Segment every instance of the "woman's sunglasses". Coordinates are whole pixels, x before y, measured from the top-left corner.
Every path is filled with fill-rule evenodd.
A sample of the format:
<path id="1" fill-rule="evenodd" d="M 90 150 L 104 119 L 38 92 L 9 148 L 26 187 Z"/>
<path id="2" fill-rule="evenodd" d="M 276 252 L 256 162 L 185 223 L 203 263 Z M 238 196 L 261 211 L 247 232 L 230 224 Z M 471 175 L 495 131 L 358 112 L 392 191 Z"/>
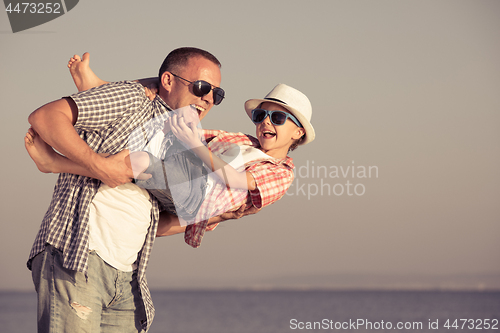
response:
<path id="1" fill-rule="evenodd" d="M 225 97 L 225 93 L 223 89 L 218 87 L 212 88 L 211 84 L 207 82 L 202 80 L 198 80 L 193 82 L 183 78 L 173 73 L 171 73 L 173 76 L 188 82 L 193 85 L 193 94 L 198 97 L 202 97 L 210 93 L 213 89 L 213 95 L 214 105 L 219 105 Z"/>
<path id="2" fill-rule="evenodd" d="M 293 115 L 289 113 L 282 111 L 275 110 L 273 111 L 263 109 L 257 108 L 252 111 L 252 120 L 256 125 L 264 121 L 269 114 L 269 116 L 272 124 L 278 126 L 284 125 L 287 119 L 289 118 L 299 127 L 303 127 L 297 118 Z"/>

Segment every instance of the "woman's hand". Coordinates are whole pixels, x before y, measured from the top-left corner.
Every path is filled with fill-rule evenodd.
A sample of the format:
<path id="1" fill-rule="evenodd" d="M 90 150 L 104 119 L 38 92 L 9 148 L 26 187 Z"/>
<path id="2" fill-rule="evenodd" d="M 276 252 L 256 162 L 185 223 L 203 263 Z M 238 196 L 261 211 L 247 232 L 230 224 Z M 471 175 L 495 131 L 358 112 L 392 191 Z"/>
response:
<path id="1" fill-rule="evenodd" d="M 201 141 L 201 133 L 197 127 L 199 122 L 198 114 L 194 111 L 191 106 L 183 108 L 176 111 L 169 121 L 170 127 L 173 134 L 180 140 L 190 148 L 194 148 L 203 145 Z"/>
<path id="2" fill-rule="evenodd" d="M 155 99 L 156 95 L 158 92 L 157 86 L 154 86 L 150 87 L 144 87 L 146 96 L 152 101 Z"/>
<path id="3" fill-rule="evenodd" d="M 156 93 L 157 95 L 159 90 L 158 83 L 158 79 L 159 78 L 156 77 L 152 78 L 148 78 L 136 80 L 136 82 L 138 82 L 144 86 L 146 96 L 151 100 L 151 101 L 155 99 L 156 95 Z"/>

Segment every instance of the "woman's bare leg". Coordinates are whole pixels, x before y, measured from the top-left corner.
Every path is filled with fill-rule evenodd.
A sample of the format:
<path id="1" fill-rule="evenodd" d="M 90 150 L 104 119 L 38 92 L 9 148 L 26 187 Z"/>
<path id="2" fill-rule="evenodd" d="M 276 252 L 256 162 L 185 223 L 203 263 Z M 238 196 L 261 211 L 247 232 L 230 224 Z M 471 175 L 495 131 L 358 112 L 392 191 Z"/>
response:
<path id="1" fill-rule="evenodd" d="M 87 52 L 80 57 L 79 55 L 74 55 L 68 62 L 68 67 L 78 91 L 83 91 L 102 85 L 110 83 L 101 79 L 90 69 L 89 62 L 90 54 Z M 151 100 L 153 100 L 158 92 L 158 78 L 154 77 L 150 78 L 135 80 L 144 86 L 147 97 Z"/>

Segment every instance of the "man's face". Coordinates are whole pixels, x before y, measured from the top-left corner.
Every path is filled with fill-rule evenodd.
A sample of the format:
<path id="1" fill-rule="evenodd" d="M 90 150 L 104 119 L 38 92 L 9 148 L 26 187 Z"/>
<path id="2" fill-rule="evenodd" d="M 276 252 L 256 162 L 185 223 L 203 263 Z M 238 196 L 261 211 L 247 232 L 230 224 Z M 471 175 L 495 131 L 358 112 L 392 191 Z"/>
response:
<path id="1" fill-rule="evenodd" d="M 193 84 L 176 77 L 167 72 L 162 76 L 162 85 L 166 92 L 165 96 L 161 96 L 166 103 L 174 110 L 191 105 L 195 108 L 200 119 L 203 119 L 214 104 L 213 95 L 213 90 L 204 96 L 198 97 L 193 94 Z M 209 60 L 202 57 L 191 57 L 185 66 L 179 70 L 179 73 L 172 73 L 192 82 L 199 80 L 203 80 L 216 87 L 220 87 L 221 75 L 219 67 Z"/>

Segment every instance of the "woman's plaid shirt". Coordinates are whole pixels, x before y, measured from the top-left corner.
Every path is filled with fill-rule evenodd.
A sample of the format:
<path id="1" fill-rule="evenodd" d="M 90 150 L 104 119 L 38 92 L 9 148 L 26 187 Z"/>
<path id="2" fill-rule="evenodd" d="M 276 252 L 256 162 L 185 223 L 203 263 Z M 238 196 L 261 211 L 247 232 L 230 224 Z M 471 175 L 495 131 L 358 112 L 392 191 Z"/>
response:
<path id="1" fill-rule="evenodd" d="M 95 152 L 115 154 L 124 149 L 134 151 L 141 150 L 157 132 L 162 130 L 170 109 L 158 96 L 152 102 L 145 96 L 143 86 L 134 82 L 125 81 L 112 83 L 70 96 L 78 106 L 78 120 L 74 127 L 80 136 Z M 57 181 L 49 208 L 44 217 L 29 256 L 28 267 L 31 268 L 31 259 L 43 250 L 47 242 L 63 252 L 64 259 L 63 266 L 69 269 L 86 273 L 87 269 L 89 230 L 88 226 L 89 212 L 89 205 L 101 184 L 100 180 L 69 174 L 61 174 Z M 151 224 L 143 247 L 138 257 L 138 279 L 147 315 L 147 327 L 151 324 L 154 314 L 154 310 L 145 275 L 147 265 L 155 238 L 159 216 L 158 201 L 152 200 Z"/>
<path id="2" fill-rule="evenodd" d="M 285 159 L 278 159 L 271 157 L 255 160 L 245 164 L 245 170 L 251 173 L 255 180 L 257 188 L 252 191 L 243 190 L 239 191 L 237 189 L 228 191 L 223 184 L 218 183 L 213 187 L 223 187 L 218 190 L 214 190 L 208 194 L 201 206 L 198 216 L 210 216 L 209 212 L 216 211 L 218 216 L 221 212 L 216 210 L 218 206 L 223 206 L 222 212 L 237 210 L 244 203 L 250 203 L 258 208 L 262 208 L 271 204 L 283 197 L 285 193 L 291 185 L 294 178 L 293 170 L 294 166 L 292 158 L 287 156 Z M 232 133 L 216 130 L 203 130 L 203 134 L 209 149 L 216 155 L 220 155 L 235 145 L 245 145 L 252 146 L 256 148 L 260 147 L 259 141 L 254 137 L 240 133 Z M 185 242 L 195 248 L 200 246 L 204 234 L 206 230 L 210 231 L 216 228 L 219 223 L 207 226 L 208 220 L 188 225 L 185 232 Z"/>

